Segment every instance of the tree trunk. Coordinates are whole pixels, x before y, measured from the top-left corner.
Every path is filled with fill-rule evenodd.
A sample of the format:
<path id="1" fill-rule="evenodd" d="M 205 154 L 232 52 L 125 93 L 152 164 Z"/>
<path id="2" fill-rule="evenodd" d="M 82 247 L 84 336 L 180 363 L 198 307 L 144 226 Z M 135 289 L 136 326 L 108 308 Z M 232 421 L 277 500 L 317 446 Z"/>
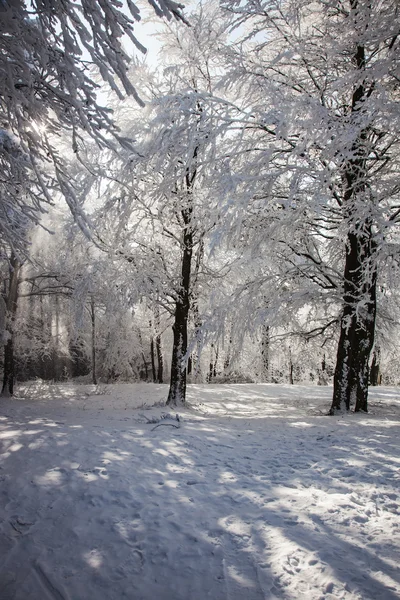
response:
<path id="1" fill-rule="evenodd" d="M 173 327 L 173 348 L 171 364 L 171 371 L 170 386 L 167 404 L 172 406 L 185 405 L 186 397 L 186 370 L 185 357 L 187 349 L 187 309 L 183 303 L 179 302 L 176 307 L 175 314 L 175 321 Z"/>
<path id="2" fill-rule="evenodd" d="M 219 354 L 219 344 L 217 344 L 215 358 L 213 370 L 213 377 L 216 378 L 217 374 L 217 369 Z"/>
<path id="3" fill-rule="evenodd" d="M 192 353 L 192 368 L 194 381 L 198 382 L 202 380 L 201 363 L 201 350 L 202 346 L 201 339 L 201 332 L 202 324 L 200 316 L 198 307 L 197 298 L 192 302 L 192 309 L 194 317 L 195 341 L 195 345 L 194 349 Z"/>
<path id="4" fill-rule="evenodd" d="M 289 348 L 289 383 L 292 385 L 294 385 L 294 366 L 292 360 L 292 354 L 290 346 Z"/>
<path id="5" fill-rule="evenodd" d="M 191 266 L 193 242 L 193 233 L 191 227 L 191 203 L 187 209 L 182 210 L 182 215 L 185 225 L 182 244 L 182 254 L 180 287 L 178 291 L 178 297 L 175 307 L 175 317 L 173 327 L 173 347 L 171 365 L 171 373 L 169 393 L 167 401 L 167 405 L 176 406 L 184 406 L 186 401 L 186 358 L 188 339 L 188 320 L 190 305 L 190 288 Z"/>
<path id="6" fill-rule="evenodd" d="M 157 364 L 157 382 L 160 383 L 164 383 L 163 379 L 164 363 L 162 348 L 161 341 L 161 335 L 157 335 L 156 337 L 155 344 L 156 348 Z"/>
<path id="7" fill-rule="evenodd" d="M 223 365 L 223 369 L 224 373 L 228 373 L 231 367 L 232 356 L 233 338 L 233 326 L 231 323 L 230 330 L 230 331 L 228 343 L 228 349 L 227 349 Z"/>
<path id="8" fill-rule="evenodd" d="M 370 373 L 370 385 L 375 386 L 379 385 L 380 381 L 380 350 L 378 346 L 373 353 L 372 364 L 371 362 Z"/>
<path id="9" fill-rule="evenodd" d="M 367 161 L 369 154 L 368 141 L 369 127 L 362 129 L 351 150 L 352 157 L 344 168 L 343 179 L 344 192 L 343 203 L 344 216 L 348 229 L 345 262 L 343 290 L 343 305 L 334 381 L 333 397 L 330 414 L 350 409 L 350 404 L 355 403 L 355 411 L 367 411 L 369 364 L 370 353 L 373 347 L 375 330 L 377 269 L 376 264 L 376 243 L 374 239 L 372 221 L 368 208 L 371 200 L 367 186 Z M 361 82 L 354 91 L 352 96 L 351 113 L 357 123 L 367 95 L 364 80 L 365 64 L 365 47 L 357 44 L 354 55 L 354 63 Z M 358 0 L 351 0 L 350 4 L 357 20 Z M 361 206 L 360 214 L 356 214 Z"/>
<path id="10" fill-rule="evenodd" d="M 14 354 L 14 325 L 17 308 L 19 276 L 21 264 L 13 253 L 10 259 L 10 272 L 8 293 L 6 302 L 7 314 L 7 332 L 8 338 L 4 347 L 4 363 L 3 382 L 1 396 L 12 396 L 14 392 L 15 371 Z"/>
<path id="11" fill-rule="evenodd" d="M 368 384 L 369 370 L 369 358 L 374 342 L 376 307 L 376 270 L 374 266 L 369 286 L 366 281 L 360 290 L 358 279 L 363 276 L 365 269 L 365 261 L 359 255 L 354 262 L 350 250 L 346 258 L 346 270 L 344 299 L 345 303 L 341 320 L 341 327 L 334 381 L 333 399 L 330 414 L 341 411 L 350 409 L 351 404 L 355 404 L 355 411 L 367 411 Z M 365 293 L 356 293 L 357 289 Z M 368 289 L 364 290 L 367 284 Z"/>
<path id="12" fill-rule="evenodd" d="M 262 382 L 269 382 L 270 378 L 270 361 L 269 357 L 270 349 L 270 327 L 267 325 L 263 325 L 262 328 L 261 350 L 262 364 Z"/>
<path id="13" fill-rule="evenodd" d="M 328 385 L 328 377 L 326 371 L 326 358 L 324 353 L 321 363 L 321 370 L 318 371 L 318 380 L 317 385 L 324 386 Z"/>
<path id="14" fill-rule="evenodd" d="M 214 351 L 214 343 L 211 343 L 210 354 L 209 370 L 208 377 L 208 381 L 210 384 L 212 380 L 216 375 L 216 369 L 217 351 Z M 216 357 L 215 359 L 214 357 L 214 353 Z"/>
<path id="15" fill-rule="evenodd" d="M 150 350 L 151 358 L 152 374 L 153 382 L 155 383 L 157 382 L 157 378 L 155 360 L 155 358 L 154 337 L 152 335 L 150 342 Z"/>
<path id="16" fill-rule="evenodd" d="M 156 305 L 155 310 L 155 325 L 156 331 L 155 344 L 155 348 L 157 360 L 157 375 L 156 379 L 157 383 L 163 383 L 163 379 L 164 363 L 161 340 L 161 335 L 160 330 L 161 332 L 160 313 L 159 307 L 160 306 Z"/>
<path id="17" fill-rule="evenodd" d="M 93 296 L 91 296 L 90 306 L 91 310 L 91 334 L 92 356 L 92 383 L 97 386 L 96 367 L 96 332 L 95 309 L 95 305 Z"/>
<path id="18" fill-rule="evenodd" d="M 346 254 L 343 295 L 343 310 L 341 320 L 341 326 L 334 380 L 333 399 L 330 414 L 341 411 L 350 409 L 351 404 L 355 404 L 355 411 L 367 411 L 368 384 L 369 374 L 369 359 L 374 343 L 376 312 L 376 296 L 377 272 L 375 256 L 376 252 L 376 245 L 373 234 L 371 221 L 367 221 L 361 226 L 359 222 L 354 231 L 349 233 Z"/>

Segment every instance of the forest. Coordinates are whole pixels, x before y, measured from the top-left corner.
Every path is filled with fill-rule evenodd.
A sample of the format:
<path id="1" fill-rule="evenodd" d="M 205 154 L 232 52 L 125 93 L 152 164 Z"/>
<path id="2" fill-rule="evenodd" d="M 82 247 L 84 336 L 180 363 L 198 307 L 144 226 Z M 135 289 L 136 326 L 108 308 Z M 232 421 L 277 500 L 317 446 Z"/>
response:
<path id="1" fill-rule="evenodd" d="M 400 378 L 399 315 L 400 235 L 400 3 L 396 0 L 195 0 L 185 6 L 171 0 L 0 0 L 0 377 L 0 600 L 398 600 L 400 596 Z"/>
<path id="2" fill-rule="evenodd" d="M 3 348 L 3 395 L 13 395 L 15 383 L 35 379 L 59 381 L 74 379 L 86 382 L 148 381 L 169 383 L 168 405 L 184 406 L 187 382 L 333 383 L 332 411 L 367 411 L 368 385 L 398 384 L 399 166 L 399 8 L 396 0 L 369 3 L 359 0 L 303 2 L 296 0 L 207 1 L 186 8 L 170 0 L 151 1 L 152 12 L 113 2 L 6 2 L 1 5 L 0 205 L 2 294 L 0 301 L 0 326 Z M 148 60 L 140 38 L 141 29 L 154 32 L 158 53 Z"/>

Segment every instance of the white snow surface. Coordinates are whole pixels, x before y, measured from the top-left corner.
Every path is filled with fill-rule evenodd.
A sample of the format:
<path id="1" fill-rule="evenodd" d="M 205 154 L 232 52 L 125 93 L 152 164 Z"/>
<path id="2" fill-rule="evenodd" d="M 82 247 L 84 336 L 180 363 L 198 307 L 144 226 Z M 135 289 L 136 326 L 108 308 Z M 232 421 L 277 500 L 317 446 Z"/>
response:
<path id="1" fill-rule="evenodd" d="M 181 428 L 148 424 L 166 412 L 167 385 L 125 384 L 99 387 L 68 384 L 50 385 L 39 382 L 19 388 L 16 399 L 1 399 L 0 424 L 0 600 L 261 600 L 283 598 L 289 600 L 355 599 L 392 600 L 400 598 L 399 540 L 400 388 L 371 388 L 370 413 L 327 417 L 332 390 L 328 387 L 269 385 L 189 385 L 190 408 L 179 410 Z"/>

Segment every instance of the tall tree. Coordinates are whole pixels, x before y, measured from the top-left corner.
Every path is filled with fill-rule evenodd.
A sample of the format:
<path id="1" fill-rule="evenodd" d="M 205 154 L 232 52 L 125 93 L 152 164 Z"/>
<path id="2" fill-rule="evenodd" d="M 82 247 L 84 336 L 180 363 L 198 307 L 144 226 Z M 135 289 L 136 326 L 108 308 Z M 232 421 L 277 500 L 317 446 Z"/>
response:
<path id="1" fill-rule="evenodd" d="M 227 0 L 222 3 L 232 16 L 235 25 L 246 31 L 234 49 L 226 51 L 231 61 L 231 77 L 238 92 L 238 120 L 242 120 L 243 137 L 238 148 L 241 159 L 238 176 L 242 197 L 241 205 L 247 209 L 261 204 L 264 215 L 264 234 L 272 241 L 286 263 L 297 272 L 298 279 L 318 288 L 320 297 L 328 298 L 331 306 L 336 304 L 340 328 L 331 412 L 349 409 L 351 402 L 355 401 L 355 410 L 367 410 L 368 368 L 374 337 L 377 302 L 377 282 L 384 252 L 397 229 L 400 212 L 398 203 L 400 146 L 398 102 L 399 34 L 399 7 L 396 1 L 365 2 L 360 0 L 309 1 L 289 0 L 257 0 L 243 3 Z"/>
<path id="2" fill-rule="evenodd" d="M 168 59 L 161 81 L 155 76 L 147 75 L 148 84 L 145 94 L 149 101 L 145 122 L 142 114 L 138 117 L 132 107 L 125 106 L 119 111 L 124 134 L 129 137 L 135 134 L 136 140 L 134 152 L 127 153 L 122 169 L 116 170 L 113 183 L 109 191 L 110 200 L 100 213 L 113 221 L 114 239 L 108 244 L 137 271 L 136 284 L 142 281 L 140 294 L 148 294 L 159 301 L 161 306 L 169 312 L 173 333 L 170 387 L 167 403 L 173 405 L 184 405 L 186 396 L 186 386 L 189 318 L 195 289 L 202 274 L 204 258 L 204 242 L 218 219 L 218 198 L 213 187 L 214 173 L 213 159 L 218 131 L 214 105 L 209 99 L 216 75 L 212 42 L 223 32 L 223 27 L 205 10 L 198 15 L 191 17 L 192 29 L 171 27 L 165 35 L 165 55 Z M 103 219 L 101 223 L 106 238 L 107 225 Z M 129 118 L 126 127 L 122 124 L 128 114 Z"/>

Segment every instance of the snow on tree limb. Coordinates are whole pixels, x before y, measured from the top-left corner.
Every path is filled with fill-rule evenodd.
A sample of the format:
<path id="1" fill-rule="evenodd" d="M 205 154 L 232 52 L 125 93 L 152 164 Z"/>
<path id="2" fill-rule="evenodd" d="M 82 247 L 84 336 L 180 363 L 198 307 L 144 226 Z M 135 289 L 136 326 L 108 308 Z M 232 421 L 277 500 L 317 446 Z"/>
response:
<path id="1" fill-rule="evenodd" d="M 4 0 L 0 5 L 0 157 L 3 176 L 0 180 L 0 207 L 4 239 L 8 245 L 22 248 L 29 223 L 38 223 L 46 205 L 60 188 L 60 178 L 62 190 L 79 212 L 74 196 L 73 184 L 64 169 L 68 154 L 60 156 L 57 149 L 61 135 L 69 136 L 72 153 L 77 153 L 84 136 L 89 135 L 102 145 L 113 145 L 112 137 L 118 132 L 109 109 L 101 106 L 98 101 L 99 84 L 94 73 L 95 68 L 103 79 L 117 95 L 131 94 L 142 105 L 141 99 L 126 73 L 130 59 L 123 47 L 123 39 L 128 38 L 140 52 L 146 51 L 134 34 L 134 24 L 140 20 L 140 12 L 136 4 L 130 0 L 125 5 L 118 0 L 83 0 L 79 2 L 36 0 L 26 4 L 23 0 Z M 159 16 L 176 19 L 186 22 L 182 12 L 183 6 L 171 0 L 151 0 L 151 4 Z"/>

